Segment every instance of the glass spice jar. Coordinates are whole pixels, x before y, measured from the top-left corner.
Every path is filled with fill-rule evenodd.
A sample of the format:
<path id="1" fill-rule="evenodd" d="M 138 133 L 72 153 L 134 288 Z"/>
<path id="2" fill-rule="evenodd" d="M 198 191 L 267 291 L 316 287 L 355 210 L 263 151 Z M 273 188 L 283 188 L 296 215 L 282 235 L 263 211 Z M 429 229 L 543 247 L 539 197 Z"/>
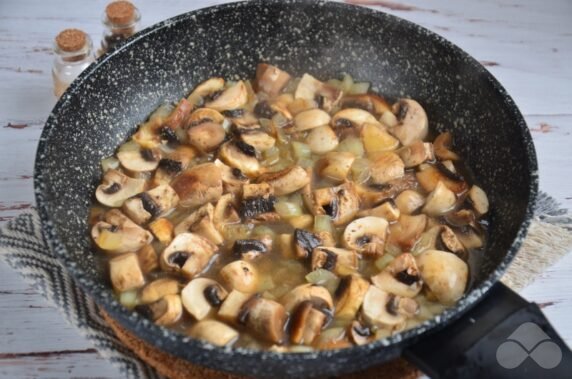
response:
<path id="1" fill-rule="evenodd" d="M 102 22 L 105 27 L 101 43 L 100 55 L 112 50 L 119 44 L 137 32 L 139 28 L 139 24 L 141 16 L 139 11 L 130 1 L 123 0 L 115 1 L 108 4 L 102 17 Z"/>
<path id="2" fill-rule="evenodd" d="M 59 98 L 65 91 L 74 79 L 95 60 L 92 40 L 87 34 L 80 30 L 76 29 L 65 29 L 56 36 L 54 44 L 54 48 L 55 58 L 53 63 L 52 72 L 55 96 Z"/>

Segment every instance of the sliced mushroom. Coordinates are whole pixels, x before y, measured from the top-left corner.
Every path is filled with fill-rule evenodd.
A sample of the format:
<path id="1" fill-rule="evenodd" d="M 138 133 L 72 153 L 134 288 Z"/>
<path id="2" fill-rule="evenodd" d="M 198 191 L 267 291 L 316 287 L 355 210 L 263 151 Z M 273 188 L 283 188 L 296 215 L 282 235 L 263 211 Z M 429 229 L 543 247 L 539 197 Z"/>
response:
<path id="1" fill-rule="evenodd" d="M 219 157 L 222 161 L 231 166 L 240 170 L 247 175 L 257 175 L 260 170 L 260 163 L 257 158 L 256 149 L 252 146 L 241 140 L 229 141 L 222 145 L 219 151 Z"/>
<path id="2" fill-rule="evenodd" d="M 155 302 L 164 297 L 168 295 L 172 295 L 180 293 L 181 287 L 180 282 L 174 279 L 168 278 L 160 278 L 149 283 L 143 288 L 141 290 L 139 294 L 139 302 L 143 304 L 149 304 Z"/>
<path id="3" fill-rule="evenodd" d="M 310 176 L 301 166 L 294 165 L 279 171 L 260 175 L 257 181 L 267 183 L 273 188 L 275 195 L 280 196 L 289 194 L 298 190 L 307 185 L 310 181 Z"/>
<path id="4" fill-rule="evenodd" d="M 422 207 L 425 203 L 425 197 L 418 192 L 414 190 L 405 190 L 398 195 L 395 199 L 395 202 L 400 211 L 404 214 L 410 215 L 414 213 Z"/>
<path id="5" fill-rule="evenodd" d="M 198 209 L 184 219 L 176 226 L 175 231 L 176 236 L 182 233 L 190 232 L 197 234 L 207 239 L 214 244 L 219 245 L 223 243 L 224 241 L 223 237 L 219 231 L 215 226 L 214 221 L 214 208 L 212 204 L 208 203 L 207 204 Z"/>
<path id="6" fill-rule="evenodd" d="M 178 294 L 168 294 L 152 303 L 136 306 L 135 309 L 139 312 L 150 318 L 152 321 L 158 325 L 165 326 L 176 323 L 181 318 L 183 311 L 181 300 Z"/>
<path id="7" fill-rule="evenodd" d="M 343 95 L 342 91 L 320 81 L 308 74 L 304 74 L 298 84 L 295 94 L 295 99 L 304 99 L 311 100 L 320 99 L 321 107 L 328 112 L 334 107 L 335 107 Z"/>
<path id="8" fill-rule="evenodd" d="M 335 293 L 336 306 L 335 313 L 336 317 L 345 320 L 350 320 L 354 318 L 362 304 L 365 295 L 370 285 L 368 281 L 363 278 L 358 274 L 353 274 L 342 278 Z"/>
<path id="9" fill-rule="evenodd" d="M 484 244 L 484 238 L 481 231 L 478 230 L 474 224 L 470 224 L 459 228 L 456 232 L 456 236 L 466 249 L 476 249 L 481 248 Z"/>
<path id="10" fill-rule="evenodd" d="M 328 152 L 316 164 L 316 169 L 319 175 L 337 182 L 341 182 L 345 180 L 355 159 L 354 154 L 349 152 Z"/>
<path id="11" fill-rule="evenodd" d="M 122 145 L 117 152 L 117 157 L 123 167 L 134 172 L 145 172 L 155 170 L 157 167 L 161 158 L 160 151 L 155 148 L 147 148 L 141 147 L 136 141 L 131 141 Z"/>
<path id="12" fill-rule="evenodd" d="M 290 75 L 286 72 L 270 64 L 261 63 L 257 65 L 256 76 L 254 83 L 254 88 L 256 91 L 265 93 L 271 97 L 277 96 L 291 79 Z"/>
<path id="13" fill-rule="evenodd" d="M 397 152 L 404 163 L 405 168 L 409 168 L 417 166 L 427 161 L 431 161 L 435 159 L 433 148 L 433 146 L 431 143 L 427 143 L 420 141 L 415 141 L 409 145 L 404 147 Z"/>
<path id="14" fill-rule="evenodd" d="M 240 219 L 234 194 L 229 193 L 222 196 L 217 203 L 214 209 L 213 216 L 213 220 L 214 224 L 218 231 L 222 233 L 224 229 L 225 225 L 239 223 Z"/>
<path id="15" fill-rule="evenodd" d="M 149 224 L 148 227 L 151 232 L 161 243 L 166 244 L 170 243 L 173 237 L 173 233 L 174 227 L 172 223 L 168 219 L 164 218 L 159 218 Z"/>
<path id="16" fill-rule="evenodd" d="M 219 273 L 223 281 L 229 288 L 238 290 L 239 291 L 247 293 L 251 293 L 255 292 L 258 286 L 259 279 L 258 276 L 258 272 L 254 266 L 248 262 L 243 260 L 237 260 L 228 264 L 221 269 Z"/>
<path id="17" fill-rule="evenodd" d="M 309 146 L 312 152 L 316 154 L 322 154 L 334 150 L 338 146 L 339 142 L 338 138 L 336 134 L 329 125 L 323 125 L 315 128 L 311 130 L 306 139 L 306 142 Z"/>
<path id="18" fill-rule="evenodd" d="M 407 298 L 403 298 L 387 292 L 375 286 L 370 286 L 364 298 L 362 309 L 362 315 L 365 321 L 371 325 L 382 327 L 398 327 L 405 322 L 407 318 L 417 313 L 418 305 L 413 299 Z"/>
<path id="19" fill-rule="evenodd" d="M 489 209 L 489 202 L 486 194 L 479 186 L 473 185 L 469 191 L 467 199 L 468 199 L 479 216 L 481 216 L 487 213 Z"/>
<path id="20" fill-rule="evenodd" d="M 192 147 L 184 145 L 178 145 L 175 150 L 169 153 L 167 157 L 161 159 L 157 168 L 154 173 L 151 185 L 154 187 L 164 184 L 169 184 L 173 178 L 187 168 L 192 159 L 197 155 L 197 151 Z"/>
<path id="21" fill-rule="evenodd" d="M 248 300 L 252 298 L 252 294 L 248 293 L 244 293 L 234 289 L 228 295 L 220 307 L 217 315 L 220 319 L 224 321 L 232 324 L 237 323 L 243 307 L 247 302 Z"/>
<path id="22" fill-rule="evenodd" d="M 194 338 L 206 341 L 217 346 L 224 346 L 233 344 L 238 339 L 239 335 L 238 331 L 221 322 L 213 320 L 202 320 L 191 327 L 189 331 L 189 335 Z"/>
<path id="23" fill-rule="evenodd" d="M 180 199 L 180 206 L 185 207 L 195 207 L 203 205 L 207 203 L 217 201 L 222 195 L 223 190 L 222 185 L 221 170 L 213 163 L 204 163 L 193 167 L 180 174 L 172 183 L 172 187 L 178 195 Z"/>
<path id="24" fill-rule="evenodd" d="M 202 105 L 204 103 L 204 99 L 209 97 L 213 94 L 218 93 L 223 90 L 225 82 L 223 78 L 213 77 L 197 85 L 191 94 L 186 98 L 189 102 L 196 106 Z"/>
<path id="25" fill-rule="evenodd" d="M 430 193 L 422 210 L 425 213 L 431 216 L 438 216 L 443 214 L 447 212 L 453 208 L 456 202 L 456 198 L 455 193 L 447 188 L 443 182 L 439 181 L 436 186 L 434 190 Z"/>
<path id="26" fill-rule="evenodd" d="M 312 252 L 312 259 L 311 264 L 312 270 L 320 269 L 320 268 L 328 270 L 340 275 L 348 275 L 357 271 L 358 267 L 359 259 L 356 251 L 332 247 L 317 247 Z"/>
<path id="27" fill-rule="evenodd" d="M 314 249 L 322 244 L 321 239 L 315 234 L 311 232 L 301 229 L 295 229 L 294 234 L 294 251 L 297 258 L 301 258 L 303 259 L 309 257 Z"/>
<path id="28" fill-rule="evenodd" d="M 390 262 L 384 270 L 371 278 L 372 283 L 384 291 L 405 297 L 414 297 L 421 291 L 423 284 L 420 274 L 413 255 L 406 253 L 402 253 Z"/>
<path id="29" fill-rule="evenodd" d="M 433 142 L 434 150 L 436 157 L 442 160 L 450 160 L 455 161 L 461 159 L 458 155 L 452 151 L 450 149 L 452 142 L 452 134 L 449 132 L 445 132 L 437 136 Z"/>
<path id="30" fill-rule="evenodd" d="M 247 261 L 253 261 L 259 258 L 267 253 L 269 249 L 265 243 L 259 240 L 255 239 L 240 239 L 235 241 L 232 247 L 232 253 L 237 256 Z"/>
<path id="31" fill-rule="evenodd" d="M 145 279 L 141 270 L 137 256 L 135 253 L 128 253 L 112 258 L 109 262 L 111 282 L 115 291 L 122 292 L 138 288 L 144 285 Z"/>
<path id="32" fill-rule="evenodd" d="M 248 100 L 248 95 L 246 87 L 243 81 L 239 81 L 234 85 L 226 89 L 219 95 L 213 100 L 205 103 L 205 107 L 213 109 L 218 111 L 231 110 L 235 109 L 240 108 L 246 104 Z"/>
<path id="33" fill-rule="evenodd" d="M 303 284 L 296 287 L 281 298 L 281 302 L 284 306 L 287 312 L 291 313 L 303 302 L 309 301 L 318 309 L 326 308 L 333 309 L 333 301 L 329 291 L 324 287 L 312 284 Z"/>
<path id="34" fill-rule="evenodd" d="M 391 244 L 399 246 L 403 251 L 410 251 L 424 230 L 427 224 L 427 216 L 422 214 L 418 215 L 411 215 L 401 214 L 398 222 L 389 226 L 389 241 Z"/>
<path id="35" fill-rule="evenodd" d="M 455 254 L 462 259 L 465 260 L 468 258 L 466 249 L 452 229 L 447 226 L 442 226 L 437 243 L 437 248 L 440 250 L 447 251 Z"/>
<path id="36" fill-rule="evenodd" d="M 225 141 L 226 133 L 222 125 L 218 123 L 210 121 L 207 121 L 191 127 L 187 131 L 189 143 L 203 153 L 208 153 L 215 150 Z"/>
<path id="37" fill-rule="evenodd" d="M 362 127 L 360 134 L 365 150 L 370 156 L 376 153 L 395 150 L 399 145 L 399 141 L 388 133 L 387 131 L 378 124 L 365 123 Z"/>
<path id="38" fill-rule="evenodd" d="M 287 109 L 291 115 L 296 115 L 304 111 L 312 109 L 319 108 L 319 107 L 318 103 L 314 100 L 310 99 L 304 99 L 298 98 L 300 99 L 295 99 L 287 105 Z"/>
<path id="39" fill-rule="evenodd" d="M 270 149 L 275 146 L 276 139 L 271 136 L 262 129 L 261 128 L 258 128 L 245 131 L 244 130 L 239 133 L 242 141 L 249 145 L 254 147 L 258 151 L 264 152 Z"/>
<path id="40" fill-rule="evenodd" d="M 438 162 L 437 164 L 433 165 L 428 164 L 419 166 L 420 170 L 416 174 L 417 179 L 422 188 L 426 191 L 429 192 L 433 191 L 439 181 L 443 182 L 450 190 L 458 194 L 467 190 L 467 184 L 461 176 L 453 172 L 442 163 Z M 421 166 L 425 166 L 422 169 Z"/>
<path id="41" fill-rule="evenodd" d="M 239 193 L 242 189 L 242 185 L 249 183 L 249 179 L 240 169 L 228 166 L 221 161 L 217 159 L 213 162 L 220 170 L 221 174 L 221 178 L 223 183 L 223 188 L 224 192 L 230 192 L 234 194 Z"/>
<path id="42" fill-rule="evenodd" d="M 327 319 L 327 316 L 322 312 L 314 308 L 312 302 L 304 302 L 298 306 L 291 319 L 290 324 L 290 339 L 293 344 L 300 344 L 311 345 L 312 343 L 319 334 Z"/>
<path id="43" fill-rule="evenodd" d="M 450 212 L 445 215 L 444 216 L 445 221 L 449 224 L 453 226 L 460 227 L 475 223 L 476 218 L 475 214 L 472 210 L 466 209 L 458 209 L 460 210 Z"/>
<path id="44" fill-rule="evenodd" d="M 299 113 L 294 116 L 294 128 L 289 128 L 289 132 L 297 132 L 309 130 L 321 126 L 329 124 L 331 119 L 330 115 L 326 112 L 320 109 L 308 109 L 310 110 L 303 111 Z"/>
<path id="45" fill-rule="evenodd" d="M 372 183 L 368 185 L 363 185 L 357 186 L 357 190 L 362 203 L 362 208 L 369 208 L 374 206 L 389 198 L 395 197 L 404 190 L 417 188 L 417 182 L 415 173 L 411 172 L 406 172 L 403 176 L 397 179 L 392 180 L 384 184 L 376 184 Z"/>
<path id="46" fill-rule="evenodd" d="M 144 246 L 137 251 L 138 258 L 141 269 L 144 274 L 147 274 L 159 267 L 159 257 L 156 251 L 153 246 L 154 245 L 149 244 Z"/>
<path id="47" fill-rule="evenodd" d="M 393 135 L 397 137 L 404 146 L 407 146 L 417 140 L 422 140 L 426 138 L 428 133 L 428 118 L 423 108 L 417 101 L 410 99 L 402 99 L 393 105 L 393 112 L 397 115 L 398 124 L 390 129 Z"/>
<path id="48" fill-rule="evenodd" d="M 118 171 L 113 169 L 109 169 L 105 173 L 101 184 L 97 188 L 95 194 L 98 201 L 102 204 L 111 207 L 121 207 L 125 200 L 135 195 L 144 191 L 145 187 L 145 179 L 139 179 L 131 178 Z"/>
<path id="49" fill-rule="evenodd" d="M 182 290 L 181 295 L 182 303 L 184 307 L 195 319 L 199 321 L 205 318 L 211 311 L 215 307 L 220 306 L 228 295 L 227 291 L 218 283 L 214 280 L 206 278 L 195 278 L 188 283 Z"/>
<path id="50" fill-rule="evenodd" d="M 313 192 L 309 201 L 312 204 L 310 208 L 317 214 L 325 214 L 331 217 L 335 226 L 343 225 L 351 220 L 358 213 L 360 201 L 354 183 L 348 182 L 336 187 L 318 189 Z"/>
<path id="51" fill-rule="evenodd" d="M 350 95 L 346 95 L 342 98 L 341 103 L 341 108 L 357 108 L 362 109 L 378 117 L 380 117 L 384 112 L 391 111 L 391 107 L 384 98 L 372 93 L 366 93 L 368 94 Z"/>
<path id="52" fill-rule="evenodd" d="M 282 343 L 284 340 L 284 327 L 287 320 L 287 316 L 284 307 L 280 303 L 260 297 L 254 297 L 247 302 L 243 307 L 239 320 L 251 331 L 263 339 L 276 343 Z"/>
<path id="53" fill-rule="evenodd" d="M 430 290 L 433 295 L 443 304 L 453 304 L 463 296 L 468 282 L 468 266 L 464 261 L 452 253 L 436 250 L 428 250 L 417 256 L 417 264 L 423 280 Z"/>
<path id="54" fill-rule="evenodd" d="M 371 179 L 374 184 L 384 184 L 396 179 L 398 179 L 404 176 L 404 164 L 400 157 L 396 154 L 391 152 L 384 152 L 378 154 L 371 159 L 370 169 Z"/>
<path id="55" fill-rule="evenodd" d="M 364 345 L 373 341 L 374 339 L 374 334 L 371 329 L 366 326 L 362 325 L 358 320 L 354 320 L 351 325 L 348 333 L 352 341 L 357 345 Z"/>
<path id="56" fill-rule="evenodd" d="M 211 258 L 214 254 L 216 250 L 216 246 L 206 239 L 198 235 L 190 233 L 182 233 L 177 235 L 161 255 L 160 261 L 162 269 L 166 271 L 170 271 L 179 272 L 187 277 L 192 278 L 201 273 L 208 264 Z"/>
<path id="57" fill-rule="evenodd" d="M 390 198 L 388 198 L 372 209 L 368 209 L 360 212 L 357 216 L 363 217 L 370 216 L 383 218 L 390 222 L 397 221 L 399 218 L 401 213 L 394 200 Z"/>
<path id="58" fill-rule="evenodd" d="M 362 125 L 366 123 L 375 125 L 379 125 L 379 123 L 375 117 L 369 112 L 362 109 L 356 108 L 348 108 L 339 111 L 332 116 L 331 124 L 336 130 L 341 129 L 352 128 L 357 130 L 361 129 Z"/>
<path id="59" fill-rule="evenodd" d="M 240 213 L 242 217 L 247 219 L 257 217 L 264 214 L 274 212 L 274 204 L 276 203 L 276 199 L 273 188 L 267 183 L 261 183 L 257 184 L 245 184 L 243 187 L 243 197 L 240 208 Z"/>
<path id="60" fill-rule="evenodd" d="M 369 216 L 357 219 L 348 224 L 344 231 L 343 238 L 344 245 L 350 249 L 354 249 L 367 255 L 379 256 L 383 255 L 387 233 L 388 223 L 386 219 L 378 217 Z"/>
<path id="61" fill-rule="evenodd" d="M 99 222 L 94 225 L 91 231 L 91 235 L 94 241 L 99 248 L 110 253 L 123 253 L 132 251 L 136 251 L 149 244 L 153 239 L 152 234 L 133 222 L 121 212 L 115 208 L 105 213 L 104 220 Z"/>
<path id="62" fill-rule="evenodd" d="M 179 197 L 173 188 L 167 184 L 164 184 L 145 192 L 143 192 L 125 201 L 122 207 L 123 212 L 134 221 L 139 224 L 144 224 L 151 220 L 165 215 L 175 208 L 179 202 Z"/>

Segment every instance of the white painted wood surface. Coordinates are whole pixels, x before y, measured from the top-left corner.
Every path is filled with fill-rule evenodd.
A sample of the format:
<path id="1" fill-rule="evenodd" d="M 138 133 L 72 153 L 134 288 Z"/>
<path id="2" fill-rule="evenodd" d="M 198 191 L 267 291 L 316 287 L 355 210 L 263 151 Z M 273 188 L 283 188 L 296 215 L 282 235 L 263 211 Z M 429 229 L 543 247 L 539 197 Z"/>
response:
<path id="1" fill-rule="evenodd" d="M 572 29 L 572 3 L 568 0 L 511 0 L 451 1 L 447 0 L 359 1 L 348 2 L 362 3 L 421 24 L 455 43 L 482 62 L 505 86 L 524 114 L 534 137 L 540 164 L 541 189 L 553 195 L 567 208 L 572 207 Z M 8 220 L 33 205 L 32 170 L 36 146 L 44 121 L 55 102 L 51 92 L 51 41 L 60 29 L 77 26 L 89 33 L 97 46 L 101 33 L 100 15 L 108 1 L 40 0 L 1 0 L 0 5 L 0 223 Z M 0 378 L 120 378 L 120 374 L 96 353 L 88 343 L 63 321 L 62 316 L 5 264 L 0 262 Z M 522 293 L 525 297 L 542 304 L 547 315 L 568 343 L 572 344 L 572 326 L 569 321 L 572 308 L 572 254 L 548 270 Z M 186 11 L 226 1 L 137 0 L 145 26 Z"/>

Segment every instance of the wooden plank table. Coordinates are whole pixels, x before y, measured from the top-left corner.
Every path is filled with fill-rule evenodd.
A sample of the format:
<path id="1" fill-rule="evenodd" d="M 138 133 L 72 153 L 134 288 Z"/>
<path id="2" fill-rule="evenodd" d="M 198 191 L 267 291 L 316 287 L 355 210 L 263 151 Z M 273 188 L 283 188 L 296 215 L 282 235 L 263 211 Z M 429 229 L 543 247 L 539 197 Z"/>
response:
<path id="1" fill-rule="evenodd" d="M 565 0 L 484 0 L 480 1 L 410 0 L 401 1 L 348 1 L 364 4 L 415 22 L 447 38 L 481 61 L 509 91 L 525 116 L 534 138 L 540 163 L 541 189 L 551 194 L 567 208 L 572 206 L 572 85 L 572 2 Z M 107 1 L 39 0 L 5 0 L 0 2 L 0 222 L 5 222 L 33 205 L 32 171 L 36 145 L 46 118 L 55 103 L 51 84 L 52 40 L 63 27 L 78 27 L 89 33 L 97 46 L 103 29 L 99 19 Z M 117 370 L 99 356 L 75 330 L 64 322 L 61 315 L 4 263 L 0 263 L 0 378 L 85 378 L 89 377 L 112 378 L 121 377 Z M 569 321 L 572 306 L 572 254 L 548 270 L 522 293 L 525 297 L 542 304 L 547 315 L 568 343 L 572 343 L 572 325 Z M 145 26 L 193 9 L 212 5 L 225 1 L 141 0 L 135 2 L 140 8 Z"/>

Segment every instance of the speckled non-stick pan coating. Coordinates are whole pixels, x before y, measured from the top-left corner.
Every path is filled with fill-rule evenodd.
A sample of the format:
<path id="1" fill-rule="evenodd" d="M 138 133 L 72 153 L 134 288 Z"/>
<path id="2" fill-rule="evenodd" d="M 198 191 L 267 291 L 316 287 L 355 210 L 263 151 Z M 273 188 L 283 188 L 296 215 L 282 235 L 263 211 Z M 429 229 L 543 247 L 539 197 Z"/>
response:
<path id="1" fill-rule="evenodd" d="M 336 374 L 357 370 L 392 358 L 427 331 L 444 326 L 480 299 L 505 270 L 520 245 L 530 221 L 537 188 L 537 166 L 533 144 L 524 120 L 510 97 L 494 78 L 471 57 L 444 39 L 416 25 L 383 13 L 336 3 L 296 1 L 257 1 L 218 6 L 188 13 L 163 22 L 141 32 L 118 51 L 103 57 L 87 69 L 62 97 L 48 119 L 38 148 L 35 172 L 36 196 L 46 238 L 70 272 L 93 298 L 126 328 L 166 351 L 199 364 L 232 372 L 269 377 L 295 376 L 300 377 Z M 188 94 L 195 85 L 212 76 L 231 78 L 251 78 L 258 62 L 270 62 L 295 75 L 308 72 L 323 80 L 347 72 L 357 79 L 371 81 L 375 90 L 391 98 L 414 97 L 426 108 L 432 129 L 453 131 L 456 142 L 455 148 L 464 157 L 489 196 L 491 205 L 489 244 L 472 288 L 456 307 L 414 329 L 368 345 L 341 350 L 299 354 L 286 354 L 214 347 L 162 328 L 125 309 L 113 298 L 109 284 L 90 249 L 87 220 L 93 192 L 101 177 L 100 160 L 113 152 L 157 106 L 166 101 L 175 101 Z"/>

